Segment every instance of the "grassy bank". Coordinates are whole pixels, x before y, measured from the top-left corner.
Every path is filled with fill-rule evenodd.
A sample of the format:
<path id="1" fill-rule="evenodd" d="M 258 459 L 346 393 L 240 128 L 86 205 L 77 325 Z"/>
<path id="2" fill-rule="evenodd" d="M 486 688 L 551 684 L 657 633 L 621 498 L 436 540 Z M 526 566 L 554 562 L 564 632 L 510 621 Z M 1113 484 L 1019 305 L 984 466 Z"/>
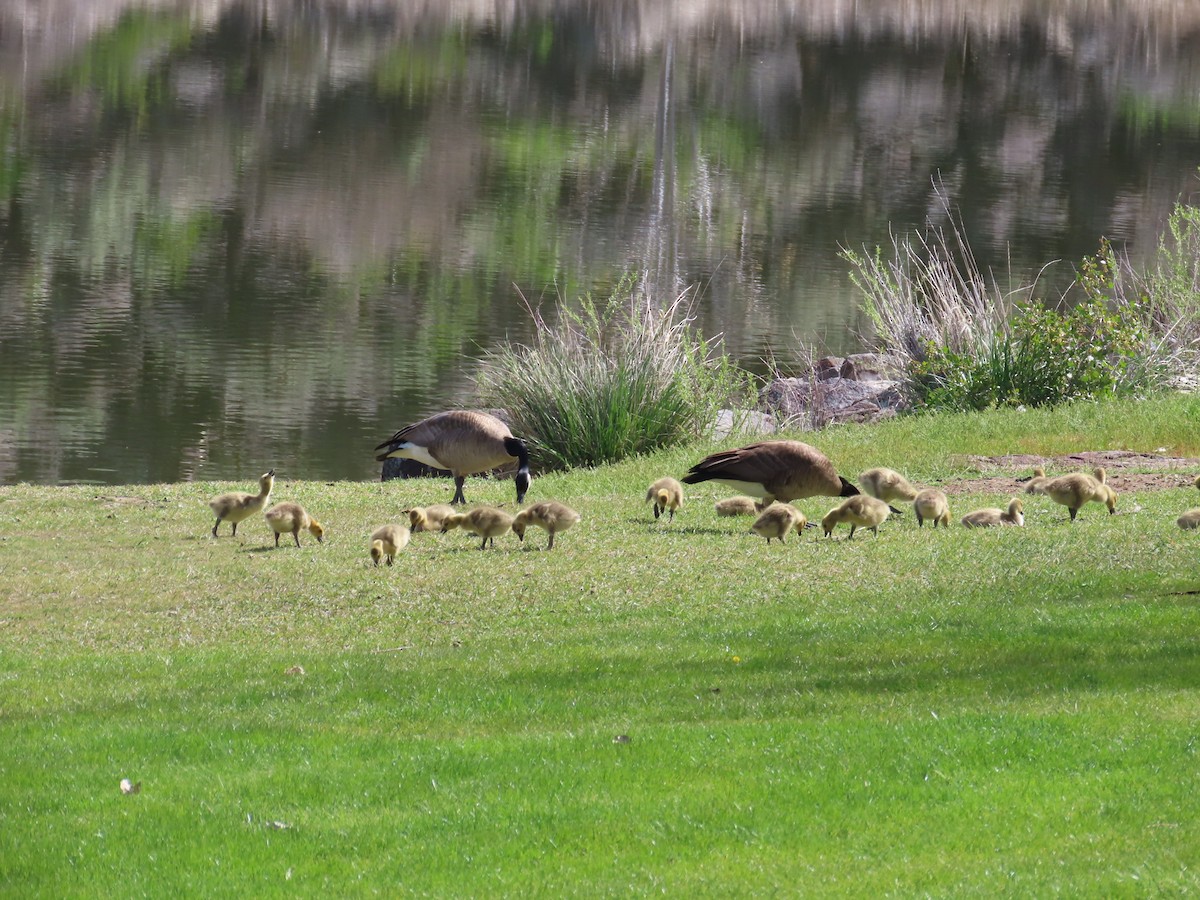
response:
<path id="1" fill-rule="evenodd" d="M 1116 517 L 1088 508 L 1073 527 L 1047 498 L 1031 498 L 1026 529 L 918 531 L 910 515 L 871 536 L 766 544 L 748 533 L 748 520 L 716 518 L 717 485 L 694 489 L 673 525 L 654 522 L 642 496 L 657 475 L 679 474 L 711 447 L 695 447 L 598 469 L 535 479 L 530 499 L 561 498 L 585 516 L 550 552 L 521 550 L 511 535 L 485 553 L 467 536 L 417 534 L 392 569 L 370 567 L 365 536 L 407 505 L 448 499 L 450 482 L 276 483 L 277 498 L 301 500 L 330 528 L 326 544 L 276 550 L 265 524 L 253 520 L 213 541 L 205 499 L 232 484 L 0 489 L 0 893 L 30 895 L 385 893 L 443 895 L 760 894 L 1133 894 L 1197 890 L 1200 686 L 1197 534 L 1178 531 L 1173 518 L 1200 500 L 1194 487 L 1121 495 Z M 847 476 L 886 463 L 927 484 L 977 475 L 971 456 L 1122 448 L 1200 457 L 1200 403 L 1176 397 L 1041 411 L 918 418 L 810 435 Z M 511 485 L 468 481 L 473 502 L 511 502 Z M 955 496 L 953 513 L 1006 500 L 1008 493 Z M 833 504 L 826 499 L 798 503 L 812 519 Z M 142 783 L 140 794 L 122 795 L 120 778 Z"/>

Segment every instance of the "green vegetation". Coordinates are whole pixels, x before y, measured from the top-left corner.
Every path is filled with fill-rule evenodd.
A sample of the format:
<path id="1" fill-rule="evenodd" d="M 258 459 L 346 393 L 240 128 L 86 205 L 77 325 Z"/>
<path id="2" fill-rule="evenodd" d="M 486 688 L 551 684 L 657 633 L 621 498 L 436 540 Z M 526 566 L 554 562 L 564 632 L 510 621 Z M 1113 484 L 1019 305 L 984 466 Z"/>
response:
<path id="1" fill-rule="evenodd" d="M 547 323 L 539 309 L 529 308 L 536 330 L 533 345 L 503 344 L 487 353 L 478 381 L 484 404 L 506 408 L 515 433 L 531 441 L 533 452 L 542 466 L 559 468 L 602 464 L 692 440 L 708 433 L 720 409 L 733 403 L 745 405 L 752 394 L 750 378 L 694 331 L 685 293 L 662 307 L 625 278 L 602 305 L 585 296 L 576 312 L 559 303 L 555 322 Z"/>
<path id="2" fill-rule="evenodd" d="M 1175 208 L 1159 246 L 1158 260 L 1148 273 L 1139 273 L 1103 239 L 1096 255 L 1082 261 L 1076 280 L 1084 299 L 1056 310 L 1030 300 L 1014 300 L 981 272 L 963 233 L 952 221 L 949 234 L 939 228 L 928 238 L 895 238 L 892 257 L 886 260 L 878 248 L 871 254 L 842 250 L 882 350 L 898 355 L 907 367 L 908 385 L 918 406 L 935 409 L 980 410 L 1004 406 L 1046 406 L 1141 391 L 1173 378 L 1196 374 L 1200 327 L 1200 209 L 1180 204 Z"/>
<path id="3" fill-rule="evenodd" d="M 462 896 L 680 894 L 759 896 L 776 894 L 1105 896 L 1197 890 L 1197 722 L 1200 717 L 1196 534 L 1178 531 L 1173 517 L 1200 499 L 1181 471 L 1178 489 L 1122 493 L 1116 517 L 1087 509 L 1075 526 L 1046 498 L 1030 497 L 1026 529 L 918 531 L 910 515 L 884 525 L 878 538 L 792 540 L 768 547 L 743 521 L 715 517 L 716 484 L 693 490 L 673 525 L 654 522 L 643 501 L 645 484 L 714 448 L 706 444 L 536 480 L 530 499 L 561 498 L 585 515 L 549 554 L 503 539 L 487 553 L 464 535 L 417 534 L 392 568 L 371 568 L 366 535 L 405 506 L 448 498 L 449 482 L 276 483 L 277 498 L 301 501 L 331 529 L 325 544 L 275 550 L 265 523 L 245 522 L 238 538 L 210 539 L 206 498 L 237 483 L 102 488 L 0 487 L 0 742 L 0 893 L 23 896 L 364 894 Z M 1200 402 L 1172 397 L 896 420 L 877 426 L 828 429 L 813 439 L 850 478 L 871 464 L 894 464 L 923 484 L 979 475 L 974 455 L 1118 448 L 1200 456 Z M 953 514 L 1007 499 L 1005 492 L 953 494 Z M 480 481 L 478 500 L 504 502 L 511 486 Z M 800 504 L 811 519 L 834 502 L 825 497 Z M 121 778 L 142 786 L 123 796 Z"/>

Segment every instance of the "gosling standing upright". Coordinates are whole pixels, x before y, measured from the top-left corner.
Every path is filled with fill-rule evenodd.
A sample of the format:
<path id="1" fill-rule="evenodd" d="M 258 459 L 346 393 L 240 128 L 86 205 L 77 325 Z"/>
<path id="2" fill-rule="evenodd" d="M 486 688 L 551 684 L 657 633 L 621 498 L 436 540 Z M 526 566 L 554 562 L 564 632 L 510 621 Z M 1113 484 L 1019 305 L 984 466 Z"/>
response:
<path id="1" fill-rule="evenodd" d="M 494 416 L 483 412 L 462 410 L 439 413 L 399 430 L 392 437 L 375 448 L 377 462 L 391 458 L 410 458 L 441 470 L 448 470 L 454 477 L 456 488 L 451 504 L 465 503 L 463 487 L 467 476 L 483 473 L 516 460 L 519 464 L 515 480 L 518 505 L 522 503 L 531 481 L 528 450 L 524 442 L 514 437 L 507 425 Z"/>
<path id="2" fill-rule="evenodd" d="M 763 510 L 751 527 L 752 532 L 766 538 L 768 545 L 774 537 L 784 544 L 786 534 L 794 529 L 798 532 L 806 527 L 807 521 L 805 515 L 790 504 L 782 503 L 775 503 Z"/>
<path id="3" fill-rule="evenodd" d="M 1080 473 L 1067 474 L 1047 481 L 1042 486 L 1042 492 L 1048 496 L 1055 502 L 1068 508 L 1071 522 L 1074 521 L 1080 508 L 1089 501 L 1106 504 L 1110 515 L 1115 513 L 1117 494 L 1107 483 L 1107 475 L 1104 468 L 1098 466 L 1091 475 Z"/>
<path id="4" fill-rule="evenodd" d="M 858 527 L 870 528 L 877 538 L 879 525 L 888 518 L 892 508 L 884 501 L 867 495 L 856 495 L 848 498 L 825 514 L 822 520 L 822 528 L 826 537 L 831 536 L 836 525 L 845 522 L 850 524 L 849 540 L 853 538 L 855 531 Z"/>
<path id="5" fill-rule="evenodd" d="M 889 468 L 879 467 L 867 470 L 860 474 L 859 479 L 864 492 L 878 499 L 888 502 L 895 500 L 912 501 L 919 492 L 903 475 Z"/>
<path id="6" fill-rule="evenodd" d="M 243 492 L 229 492 L 218 496 L 209 501 L 209 505 L 216 517 L 212 532 L 213 538 L 217 537 L 218 525 L 225 519 L 232 523 L 232 533 L 235 537 L 238 523 L 261 511 L 265 506 L 270 496 L 273 487 L 274 473 L 273 469 L 260 476 L 260 492 L 256 495 Z"/>
<path id="7" fill-rule="evenodd" d="M 683 487 L 676 479 L 669 477 L 664 477 L 657 480 L 648 487 L 645 500 L 654 504 L 653 510 L 655 519 L 658 519 L 663 512 L 669 512 L 669 521 L 673 521 L 674 512 L 683 505 Z"/>
<path id="8" fill-rule="evenodd" d="M 306 529 L 317 539 L 318 543 L 323 542 L 324 528 L 299 504 L 292 502 L 281 502 L 265 512 L 265 518 L 275 534 L 275 547 L 278 548 L 280 536 L 285 533 L 291 533 L 298 548 L 300 544 L 298 537 L 300 530 Z"/>
<path id="9" fill-rule="evenodd" d="M 409 544 L 410 536 L 410 530 L 402 525 L 390 524 L 378 527 L 370 536 L 370 554 L 377 568 L 381 559 L 386 559 L 386 565 L 392 566 L 395 554 Z"/>
<path id="10" fill-rule="evenodd" d="M 480 549 L 485 549 L 489 542 L 494 546 L 494 537 L 501 535 L 510 530 L 514 517 L 503 511 L 492 507 L 483 506 L 475 508 L 465 513 L 456 513 L 446 518 L 440 532 L 445 533 L 456 528 L 462 528 L 469 533 L 482 537 Z"/>
<path id="11" fill-rule="evenodd" d="M 557 501 L 545 501 L 529 507 L 517 513 L 511 526 L 512 530 L 523 543 L 526 529 L 529 525 L 535 525 L 547 531 L 549 535 L 547 550 L 552 550 L 556 532 L 565 531 L 580 521 L 581 517 L 578 512 Z"/>
<path id="12" fill-rule="evenodd" d="M 917 493 L 913 501 L 914 511 L 920 528 L 926 519 L 931 520 L 935 529 L 939 523 L 945 527 L 949 527 L 950 517 L 948 499 L 943 491 L 933 488 L 926 488 Z"/>
<path id="13" fill-rule="evenodd" d="M 780 440 L 761 442 L 712 454 L 694 465 L 683 479 L 687 485 L 713 480 L 730 485 L 746 494 L 761 498 L 767 505 L 776 500 L 786 502 L 818 495 L 847 497 L 860 494 L 856 487 L 838 474 L 826 456 L 814 447 L 799 441 Z"/>

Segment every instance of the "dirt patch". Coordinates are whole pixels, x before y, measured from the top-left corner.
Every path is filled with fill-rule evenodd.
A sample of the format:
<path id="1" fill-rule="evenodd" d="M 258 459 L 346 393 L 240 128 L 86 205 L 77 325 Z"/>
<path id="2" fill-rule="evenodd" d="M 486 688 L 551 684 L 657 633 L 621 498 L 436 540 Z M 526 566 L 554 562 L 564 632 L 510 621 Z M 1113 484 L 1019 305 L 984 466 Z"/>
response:
<path id="1" fill-rule="evenodd" d="M 961 458 L 964 464 L 978 469 L 982 475 L 978 478 L 948 482 L 940 487 L 949 495 L 971 493 L 1018 493 L 1023 491 L 1023 482 L 1031 476 L 1034 467 L 1041 466 L 1051 476 L 1074 471 L 1090 472 L 1098 466 L 1105 467 L 1109 482 L 1118 493 L 1161 490 L 1193 487 L 1195 477 L 1200 470 L 1200 459 L 1171 457 L 1148 453 L 1114 451 L 1087 451 L 1060 457 L 1047 457 L 1025 454 L 990 457 L 982 456 L 969 456 Z"/>

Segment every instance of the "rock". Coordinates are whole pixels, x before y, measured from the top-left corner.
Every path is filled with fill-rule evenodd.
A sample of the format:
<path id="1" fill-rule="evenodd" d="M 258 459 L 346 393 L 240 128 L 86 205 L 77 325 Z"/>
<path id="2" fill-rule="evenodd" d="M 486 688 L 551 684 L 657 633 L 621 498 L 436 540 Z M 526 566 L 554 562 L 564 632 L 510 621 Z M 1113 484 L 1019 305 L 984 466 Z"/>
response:
<path id="1" fill-rule="evenodd" d="M 873 422 L 892 417 L 906 406 L 900 382 L 889 380 L 859 381 L 840 377 L 825 381 L 797 378 L 781 378 L 771 382 L 764 390 L 761 398 L 764 408 L 774 412 L 782 424 L 798 424 L 808 428 L 819 428 L 829 424 L 848 422 Z"/>
<path id="2" fill-rule="evenodd" d="M 713 437 L 722 438 L 734 434 L 746 434 L 757 435 L 773 433 L 776 429 L 775 422 L 771 415 L 757 410 L 739 409 L 723 409 L 718 412 L 717 419 L 713 426 Z"/>

